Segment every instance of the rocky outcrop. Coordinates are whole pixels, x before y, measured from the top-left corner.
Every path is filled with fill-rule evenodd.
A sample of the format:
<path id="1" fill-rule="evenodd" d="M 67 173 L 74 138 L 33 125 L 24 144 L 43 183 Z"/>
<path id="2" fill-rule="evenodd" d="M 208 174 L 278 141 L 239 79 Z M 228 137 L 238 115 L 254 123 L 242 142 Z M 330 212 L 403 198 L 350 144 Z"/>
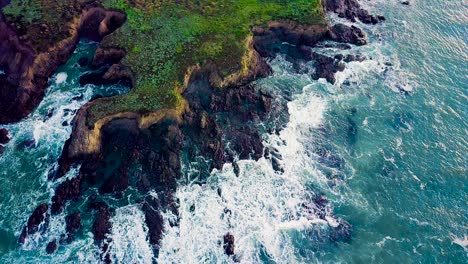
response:
<path id="1" fill-rule="evenodd" d="M 9 134 L 8 130 L 7 130 L 4 128 L 0 128 L 0 144 L 5 144 L 9 142 L 10 138 L 9 139 Z"/>
<path id="2" fill-rule="evenodd" d="M 68 180 L 59 185 L 56 190 L 55 194 L 52 198 L 51 213 L 53 214 L 57 214 L 61 212 L 66 201 L 71 199 L 76 201 L 79 197 L 81 192 L 80 191 L 82 177 L 81 174 L 78 177 Z"/>
<path id="3" fill-rule="evenodd" d="M 368 24 L 377 24 L 379 21 L 384 20 L 384 16 L 375 16 L 370 14 L 367 10 L 363 9 L 357 0 L 326 0 L 325 3 L 326 9 L 335 13 L 338 14 L 339 17 L 346 18 L 354 22 L 358 19 L 362 22 Z"/>
<path id="4" fill-rule="evenodd" d="M 352 61 L 351 57 L 330 57 L 310 51 L 310 47 L 322 40 L 330 40 L 358 45 L 366 44 L 366 36 L 360 29 L 340 24 L 330 27 L 326 25 L 303 25 L 290 21 L 273 21 L 264 27 L 252 27 L 253 36 L 246 40 L 247 51 L 243 59 L 243 70 L 228 76 L 221 76 L 215 64 L 209 61 L 202 65 L 196 65 L 188 69 L 184 84 L 179 90 L 183 97 L 182 103 L 176 109 L 160 109 L 150 113 L 136 113 L 130 112 L 116 113 L 93 121 L 88 110 L 92 105 L 102 103 L 107 98 L 100 98 L 87 104 L 80 109 L 74 120 L 71 138 L 66 143 L 60 158 L 57 178 L 63 176 L 74 163 L 81 163 L 81 168 L 78 177 L 64 181 L 57 189 L 52 199 L 51 212 L 55 214 L 61 211 L 66 202 L 79 200 L 81 195 L 91 189 L 98 190 L 88 205 L 94 213 L 93 235 L 103 252 L 102 261 L 109 262 L 110 233 L 112 229 L 111 218 L 115 211 L 100 199 L 104 197 L 120 200 L 129 187 L 136 189 L 142 197 L 138 201 L 145 216 L 150 242 L 157 248 L 163 232 L 163 221 L 160 211 L 169 209 L 177 216 L 177 203 L 173 195 L 181 178 L 181 152 L 188 153 L 186 159 L 191 160 L 201 156 L 209 161 L 201 174 L 208 175 L 213 168 L 221 169 L 226 162 L 234 162 L 238 159 L 260 159 L 265 151 L 260 133 L 251 125 L 267 115 L 272 107 L 273 96 L 247 83 L 257 78 L 270 75 L 271 69 L 262 57 L 272 57 L 282 50 L 284 41 L 305 60 L 315 60 L 317 70 L 314 74 L 314 78 L 324 78 L 331 82 L 335 81 L 334 74 L 343 70 L 343 61 Z M 110 47 L 99 47 L 90 66 L 104 69 L 101 73 L 81 77 L 82 84 L 128 80 L 133 85 L 133 75 L 119 63 L 125 55 L 125 51 Z M 99 31 L 92 31 L 98 23 L 92 23 L 78 31 L 96 40 L 113 29 L 99 26 Z M 228 233 L 223 238 L 223 247 L 227 255 L 234 255 L 234 236 Z M 346 237 L 350 226 L 344 222 L 332 238 Z M 94 21 L 102 20 L 105 26 L 111 20 L 97 13 L 89 16 Z M 74 233 L 80 226 L 74 216 L 70 221 L 70 232 Z M 274 169 L 281 170 L 280 157 L 276 157 L 274 151 L 269 156 L 277 161 Z M 131 170 L 134 164 L 138 164 L 138 169 Z M 202 184 L 205 179 L 195 179 Z M 240 169 L 234 165 L 237 175 Z"/>
<path id="5" fill-rule="evenodd" d="M 25 241 L 27 236 L 35 233 L 39 231 L 44 231 L 48 222 L 49 218 L 48 209 L 48 205 L 46 204 L 40 204 L 34 211 L 31 215 L 19 238 L 19 242 L 23 245 Z"/>
<path id="6" fill-rule="evenodd" d="M 329 30 L 328 25 L 303 25 L 293 21 L 287 20 L 281 21 L 271 21 L 266 27 L 260 26 L 256 26 L 251 29 L 254 36 L 254 48 L 264 57 L 271 57 L 281 51 L 277 45 L 286 42 L 293 45 L 300 45 L 313 46 L 323 39 L 327 34 Z"/>
<path id="7" fill-rule="evenodd" d="M 102 202 L 92 202 L 90 205 L 90 209 L 96 211 L 95 219 L 92 227 L 92 231 L 95 239 L 98 243 L 101 249 L 101 260 L 105 263 L 111 263 L 110 254 L 108 250 L 110 244 L 112 240 L 108 235 L 111 233 L 112 227 L 110 220 L 114 212 L 109 206 Z"/>
<path id="8" fill-rule="evenodd" d="M 234 255 L 235 245 L 235 240 L 234 236 L 230 233 L 227 233 L 223 238 L 223 247 L 226 255 L 230 256 Z"/>
<path id="9" fill-rule="evenodd" d="M 58 241 L 54 240 L 50 242 L 49 242 L 46 247 L 46 251 L 48 254 L 52 254 L 56 251 L 57 247 L 57 242 Z"/>
<path id="10" fill-rule="evenodd" d="M 82 37 L 99 40 L 123 24 L 125 20 L 125 15 L 118 11 L 104 9 L 100 7 L 84 5 L 80 15 L 70 21 L 65 21 L 63 26 L 69 30 L 68 36 L 57 42 L 52 41 L 45 49 L 45 51 L 41 51 L 44 47 L 39 48 L 32 45 L 31 39 L 42 37 L 40 32 L 24 36 L 15 28 L 9 25 L 4 16 L 0 12 L 0 67 L 5 73 L 0 76 L 0 119 L 0 124 L 19 121 L 30 113 L 42 99 L 48 83 L 48 79 L 58 67 L 66 62 L 73 52 L 78 41 Z"/>
<path id="11" fill-rule="evenodd" d="M 75 233 L 82 227 L 81 220 L 81 214 L 77 212 L 66 216 L 65 220 L 67 235 L 66 241 L 67 243 L 71 243 L 74 239 Z"/>
<path id="12" fill-rule="evenodd" d="M 359 28 L 358 29 L 355 25 L 350 27 L 346 25 L 342 24 L 337 24 L 332 27 L 328 33 L 331 40 L 339 42 L 355 44 L 356 45 L 363 45 L 367 44 L 367 41 L 365 33 Z"/>

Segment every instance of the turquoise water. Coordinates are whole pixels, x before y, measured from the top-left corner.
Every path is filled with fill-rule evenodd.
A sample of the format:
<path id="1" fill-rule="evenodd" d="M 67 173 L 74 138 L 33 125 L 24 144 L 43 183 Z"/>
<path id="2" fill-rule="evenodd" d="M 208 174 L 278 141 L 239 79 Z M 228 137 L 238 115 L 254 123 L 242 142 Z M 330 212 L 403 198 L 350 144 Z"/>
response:
<path id="1" fill-rule="evenodd" d="M 309 74 L 298 74 L 281 55 L 271 62 L 274 72 L 273 76 L 257 82 L 257 86 L 275 94 L 279 104 L 287 103 L 287 111 L 282 111 L 287 120 L 280 134 L 264 134 L 264 146 L 276 148 L 281 155 L 284 173 L 273 172 L 270 160 L 239 161 L 240 175 L 236 178 L 231 164 L 226 164 L 221 171 L 213 171 L 204 185 L 181 183 L 176 194 L 180 201 L 180 225 L 171 227 L 167 222 L 159 256 L 155 257 L 147 243 L 142 213 L 137 205 L 130 205 L 118 210 L 114 219 L 112 257 L 122 263 L 142 262 L 177 263 L 203 262 L 231 263 L 218 242 L 227 231 L 236 237 L 236 258 L 242 262 L 285 263 L 337 262 L 350 263 L 467 263 L 468 210 L 467 199 L 468 174 L 466 170 L 468 146 L 467 136 L 468 92 L 467 52 L 468 6 L 463 1 L 413 0 L 409 8 L 394 0 L 365 3 L 370 10 L 386 16 L 387 22 L 376 26 L 359 25 L 368 33 L 370 44 L 343 52 L 366 55 L 367 61 L 347 63 L 347 71 L 338 74 L 336 85 L 312 80 Z M 16 239 L 30 214 L 39 203 L 49 201 L 55 186 L 47 181 L 48 170 L 54 165 L 71 128 L 60 125 L 73 116 L 64 116 L 64 109 L 77 109 L 99 91 L 116 92 L 112 88 L 80 87 L 76 83 L 79 72 L 73 65 L 79 57 L 94 49 L 83 44 L 75 57 L 53 77 L 46 98 L 32 116 L 18 124 L 9 126 L 14 138 L 0 158 L 2 188 L 0 194 L 0 263 L 96 262 L 97 252 L 90 234 L 85 234 L 67 247 L 60 247 L 55 256 L 47 256 L 44 250 L 48 235 L 63 232 L 63 215 L 52 219 L 50 234 L 38 237 L 23 247 L 18 246 Z M 324 193 L 330 201 L 328 217 L 324 220 L 305 210 L 303 205 L 317 193 Z M 342 218 L 353 226 L 350 241 L 330 242 L 328 234 Z M 22 148 L 20 142 L 35 138 L 34 148 Z M 52 106 L 56 109 L 51 118 L 44 122 L 43 117 Z M 344 51 L 316 48 L 316 52 L 331 54 Z M 174 216 L 168 211 L 163 217 L 168 223 Z M 196 167 L 184 163 L 185 173 Z M 83 93 L 83 97 L 75 101 L 70 98 Z M 64 75 L 68 74 L 66 81 L 58 82 Z M 218 189 L 222 189 L 223 199 L 218 196 Z M 230 216 L 225 215 L 225 208 L 230 208 Z M 190 208 L 194 203 L 197 209 L 193 212 Z"/>

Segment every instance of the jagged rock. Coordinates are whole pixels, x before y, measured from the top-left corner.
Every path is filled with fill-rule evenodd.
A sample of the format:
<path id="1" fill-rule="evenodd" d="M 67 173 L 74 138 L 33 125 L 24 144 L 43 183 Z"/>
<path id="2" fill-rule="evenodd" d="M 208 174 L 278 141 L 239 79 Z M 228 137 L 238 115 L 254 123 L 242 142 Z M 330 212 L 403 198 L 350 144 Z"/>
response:
<path id="1" fill-rule="evenodd" d="M 71 199 L 76 200 L 80 197 L 81 178 L 82 180 L 81 174 L 75 178 L 66 181 L 59 185 L 55 192 L 55 194 L 52 198 L 51 213 L 54 214 L 61 212 L 66 201 Z"/>
<path id="2" fill-rule="evenodd" d="M 44 223 L 46 225 L 47 225 L 49 218 L 48 209 L 48 205 L 46 204 L 40 204 L 34 211 L 29 218 L 26 226 L 24 227 L 19 239 L 19 241 L 22 245 L 24 243 L 27 236 L 35 233 L 39 231 L 39 226 Z"/>
<path id="3" fill-rule="evenodd" d="M 288 20 L 281 21 L 273 21 L 268 24 L 268 27 L 257 26 L 252 28 L 255 42 L 254 47 L 264 57 L 272 57 L 279 51 L 274 49 L 276 45 L 285 42 L 295 45 L 303 45 L 312 46 L 319 42 L 327 33 L 328 29 L 326 25 L 302 25 L 296 22 Z"/>
<path id="4" fill-rule="evenodd" d="M 235 240 L 234 236 L 230 233 L 227 233 L 223 238 L 224 244 L 223 242 L 223 247 L 226 255 L 230 256 L 234 255 L 235 247 Z"/>
<path id="5" fill-rule="evenodd" d="M 93 229 L 94 238 L 98 243 L 101 249 L 101 260 L 107 263 L 111 263 L 109 250 L 108 251 L 111 240 L 108 236 L 111 232 L 112 229 L 111 218 L 113 216 L 114 212 L 108 205 L 102 202 L 91 202 L 90 205 L 90 209 L 97 211 L 94 222 L 92 227 Z"/>
<path id="6" fill-rule="evenodd" d="M 123 50 L 124 49 L 99 47 L 96 51 L 93 58 L 91 66 L 96 68 L 101 67 L 105 65 L 109 65 L 118 64 L 126 54 L 127 53 Z"/>
<path id="7" fill-rule="evenodd" d="M 149 239 L 150 243 L 154 245 L 158 245 L 161 238 L 164 226 L 164 220 L 159 212 L 160 208 L 160 205 L 154 198 L 150 197 L 143 203 L 142 209 L 145 215 L 145 221 L 148 227 L 148 231 Z"/>
<path id="8" fill-rule="evenodd" d="M 329 32 L 329 38 L 334 41 L 354 44 L 357 45 L 363 45 L 367 43 L 366 36 L 364 32 L 360 29 L 354 26 L 349 27 L 349 26 L 342 24 L 337 24 L 332 27 L 331 28 Z"/>
<path id="9" fill-rule="evenodd" d="M 74 213 L 70 215 L 68 215 L 65 219 L 67 235 L 67 243 L 71 243 L 73 241 L 76 231 L 80 229 L 82 227 L 81 222 L 81 217 L 80 213 Z"/>
<path id="10" fill-rule="evenodd" d="M 48 41 L 38 42 L 37 46 L 30 46 L 30 39 L 43 39 L 44 31 L 48 31 L 47 26 L 42 24 L 42 31 L 22 31 L 9 25 L 0 13 L 0 65 L 6 74 L 0 76 L 0 120 L 0 124 L 15 122 L 25 117 L 39 104 L 43 97 L 48 83 L 48 79 L 60 65 L 65 63 L 69 59 L 81 37 L 98 40 L 122 25 L 127 17 L 123 13 L 113 10 L 106 10 L 101 7 L 89 6 L 84 1 L 77 10 L 69 10 L 79 15 L 79 19 L 64 18 L 64 37 L 59 41 Z"/>
<path id="11" fill-rule="evenodd" d="M 52 240 L 54 241 L 49 242 L 46 247 L 46 251 L 48 254 L 52 254 L 56 251 L 57 247 L 57 243 L 56 240 Z"/>
<path id="12" fill-rule="evenodd" d="M 10 138 L 9 139 L 9 134 L 8 130 L 4 128 L 0 128 L 0 144 L 5 144 L 9 142 Z"/>
<path id="13" fill-rule="evenodd" d="M 357 0 L 327 0 L 325 4 L 327 10 L 334 12 L 339 16 L 347 19 L 353 22 L 355 22 L 357 18 L 364 23 L 369 24 L 375 24 L 379 22 L 381 16 L 377 17 L 369 14 L 367 10 L 363 9 Z"/>

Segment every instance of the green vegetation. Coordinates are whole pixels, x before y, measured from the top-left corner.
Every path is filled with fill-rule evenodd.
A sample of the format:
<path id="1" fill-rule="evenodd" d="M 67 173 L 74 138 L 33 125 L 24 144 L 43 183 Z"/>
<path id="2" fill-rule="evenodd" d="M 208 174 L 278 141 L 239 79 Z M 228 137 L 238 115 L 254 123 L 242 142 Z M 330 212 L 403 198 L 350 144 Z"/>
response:
<path id="1" fill-rule="evenodd" d="M 324 23 L 320 0 L 189 0 L 182 1 L 167 0 L 103 0 L 104 7 L 121 9 L 128 15 L 128 21 L 124 26 L 103 41 L 103 46 L 124 48 L 128 54 L 122 61 L 136 76 L 136 86 L 129 94 L 104 100 L 90 108 L 89 115 L 91 123 L 107 115 L 127 111 L 144 113 L 163 108 L 171 108 L 181 102 L 180 95 L 174 90 L 182 85 L 184 76 L 190 66 L 210 60 L 216 64 L 223 78 L 242 69 L 242 58 L 246 51 L 245 41 L 250 34 L 251 26 L 265 24 L 269 21 L 277 19 L 291 19 L 301 23 L 314 24 Z"/>
<path id="2" fill-rule="evenodd" d="M 208 60 L 212 61 L 217 67 L 222 78 L 246 68 L 242 60 L 247 51 L 246 41 L 250 34 L 250 28 L 255 25 L 264 25 L 270 20 L 288 19 L 307 24 L 324 24 L 322 0 L 94 0 L 101 3 L 104 7 L 122 10 L 127 14 L 127 22 L 115 32 L 103 39 L 102 47 L 117 47 L 125 49 L 127 54 L 121 63 L 132 71 L 135 77 L 135 86 L 129 94 L 110 98 L 99 99 L 88 111 L 89 125 L 101 118 L 115 113 L 126 112 L 148 113 L 163 108 L 173 108 L 183 100 L 177 91 L 183 84 L 185 75 L 189 67 L 198 64 L 202 65 Z M 11 21 L 19 21 L 26 31 L 36 33 L 31 36 L 42 36 L 34 31 L 39 24 L 39 31 L 42 23 L 46 24 L 48 29 L 43 37 L 30 39 L 36 41 L 39 51 L 44 45 L 40 42 L 59 40 L 68 32 L 61 32 L 68 29 L 62 25 L 79 14 L 82 7 L 93 0 L 78 1 L 68 0 L 55 1 L 47 0 L 14 0 L 3 11 Z"/>
<path id="3" fill-rule="evenodd" d="M 52 45 L 66 38 L 70 35 L 69 28 L 65 25 L 71 21 L 81 13 L 82 1 L 70 0 L 50 1 L 52 0 L 12 0 L 10 4 L 5 7 L 1 10 L 10 24 L 14 24 L 18 30 L 27 40 L 31 44 L 32 48 L 39 52 L 44 52 Z"/>

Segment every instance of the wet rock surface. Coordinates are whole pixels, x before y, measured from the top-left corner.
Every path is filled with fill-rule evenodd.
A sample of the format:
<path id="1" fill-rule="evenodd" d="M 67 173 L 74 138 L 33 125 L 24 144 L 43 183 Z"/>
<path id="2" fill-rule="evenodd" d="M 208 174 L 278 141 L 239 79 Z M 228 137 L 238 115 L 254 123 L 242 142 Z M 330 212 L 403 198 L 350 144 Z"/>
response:
<path id="1" fill-rule="evenodd" d="M 39 103 L 42 99 L 48 84 L 48 79 L 60 65 L 64 64 L 70 57 L 81 37 L 99 41 L 106 35 L 111 33 L 125 22 L 126 17 L 123 13 L 112 10 L 105 10 L 95 0 L 78 2 L 76 6 L 70 8 L 68 12 L 72 17 L 63 16 L 62 32 L 53 32 L 44 24 L 35 24 L 29 25 L 15 20 L 19 18 L 5 17 L 0 11 L 0 69 L 4 70 L 5 74 L 0 75 L 0 120 L 0 124 L 16 122 L 27 116 Z M 58 42 L 55 37 L 48 39 L 49 35 L 61 36 Z M 46 38 L 47 41 L 37 41 Z M 7 1 L 0 3 L 6 5 Z M 73 15 L 78 18 L 73 20 Z M 37 28 L 41 30 L 32 30 Z"/>
<path id="2" fill-rule="evenodd" d="M 149 126 L 143 126 L 134 118 L 115 118 L 101 127 L 102 143 L 98 153 L 69 156 L 70 139 L 65 145 L 54 180 L 64 176 L 73 165 L 81 164 L 78 177 L 66 180 L 58 186 L 51 203 L 51 214 L 57 214 L 63 210 L 67 201 L 73 203 L 89 198 L 88 206 L 90 210 L 69 215 L 66 220 L 68 238 L 72 237 L 81 227 L 81 214 L 92 214 L 94 218 L 92 229 L 95 239 L 103 252 L 101 258 L 106 264 L 111 262 L 108 250 L 111 245 L 109 235 L 112 230 L 111 220 L 115 209 L 109 200 L 121 201 L 130 187 L 138 191 L 140 196 L 135 202 L 140 205 L 145 217 L 150 242 L 157 248 L 163 233 L 164 226 L 161 210 L 170 210 L 178 216 L 178 204 L 173 195 L 181 178 L 181 152 L 187 153 L 188 162 L 201 157 L 209 161 L 200 171 L 206 176 L 214 168 L 221 169 L 226 162 L 234 162 L 235 173 L 239 175 L 238 159 L 260 159 L 267 151 L 275 170 L 282 173 L 281 156 L 273 150 L 265 150 L 255 123 L 265 118 L 273 108 L 273 96 L 264 91 L 260 91 L 253 85 L 241 83 L 220 89 L 214 88 L 210 73 L 202 71 L 194 76 L 182 94 L 189 106 L 180 118 L 166 117 Z M 324 78 L 333 84 L 337 72 L 344 70 L 344 62 L 359 61 L 361 57 L 353 55 L 331 57 L 310 51 L 310 47 L 325 39 L 342 43 L 343 48 L 349 48 L 348 43 L 361 46 L 367 42 L 364 32 L 357 27 L 338 24 L 330 28 L 324 25 L 306 26 L 289 21 L 275 21 L 264 27 L 253 27 L 255 50 L 264 57 L 273 57 L 279 53 L 286 53 L 294 60 L 314 60 L 316 68 L 313 78 Z M 84 76 L 80 80 L 82 85 L 89 83 L 100 84 L 125 80 L 132 84 L 132 75 L 119 64 L 125 53 L 121 50 L 109 48 L 97 50 L 90 67 L 104 69 Z M 32 215 L 20 239 L 24 242 L 26 235 L 37 231 L 38 223 L 46 220 L 47 204 Z M 329 236 L 332 241 L 350 239 L 351 226 L 342 220 Z M 223 238 L 223 247 L 227 255 L 234 255 L 234 236 L 228 232 Z M 312 210 L 324 219 L 327 212 L 325 199 L 317 198 Z M 364 22 L 373 23 L 373 19 L 358 11 L 342 14 L 346 17 L 357 17 Z M 98 40 L 102 37 L 92 30 L 95 24 L 91 23 L 80 32 Z M 255 76 L 267 76 L 272 70 L 264 63 L 259 65 Z M 96 21 L 104 19 L 101 13 L 89 18 Z M 74 122 L 87 116 L 78 114 Z M 339 7 L 329 6 L 336 12 L 341 12 Z M 84 196 L 94 190 L 98 191 L 91 196 Z M 202 185 L 205 179 L 196 179 Z M 150 190 L 157 195 L 147 195 Z M 83 61 L 79 64 L 90 64 Z"/>
<path id="3" fill-rule="evenodd" d="M 368 24 L 377 24 L 379 21 L 384 20 L 383 16 L 377 16 L 369 14 L 367 10 L 363 9 L 357 0 L 325 0 L 325 6 L 327 10 L 336 13 L 339 17 L 346 18 L 354 23 L 358 18 L 362 22 Z"/>
<path id="4" fill-rule="evenodd" d="M 235 247 L 235 238 L 231 233 L 227 233 L 223 238 L 223 246 L 226 255 L 230 256 L 234 255 Z"/>
<path id="5" fill-rule="evenodd" d="M 10 138 L 9 139 L 9 134 L 8 130 L 4 128 L 0 128 L 0 144 L 5 144 L 9 142 Z"/>
<path id="6" fill-rule="evenodd" d="M 40 231 L 44 231 L 48 222 L 49 218 L 48 209 L 49 209 L 47 204 L 40 204 L 34 211 L 31 215 L 19 238 L 19 241 L 22 245 L 25 241 L 27 236 L 35 233 L 39 231 Z M 42 226 L 41 230 L 40 229 L 41 225 Z"/>
<path id="7" fill-rule="evenodd" d="M 81 220 L 81 214 L 79 213 L 74 213 L 69 215 L 65 218 L 65 219 L 67 235 L 66 241 L 67 243 L 71 243 L 74 239 L 75 233 L 82 227 Z"/>
<path id="8" fill-rule="evenodd" d="M 352 27 L 342 24 L 336 24 L 330 29 L 329 34 L 329 38 L 334 41 L 346 43 L 349 43 L 357 45 L 365 45 L 367 42 L 365 33 L 359 28 L 355 26 L 350 26 Z"/>
<path id="9" fill-rule="evenodd" d="M 46 251 L 48 254 L 52 254 L 56 251 L 57 247 L 57 243 L 56 240 L 52 240 L 54 241 L 49 242 L 46 247 Z"/>

